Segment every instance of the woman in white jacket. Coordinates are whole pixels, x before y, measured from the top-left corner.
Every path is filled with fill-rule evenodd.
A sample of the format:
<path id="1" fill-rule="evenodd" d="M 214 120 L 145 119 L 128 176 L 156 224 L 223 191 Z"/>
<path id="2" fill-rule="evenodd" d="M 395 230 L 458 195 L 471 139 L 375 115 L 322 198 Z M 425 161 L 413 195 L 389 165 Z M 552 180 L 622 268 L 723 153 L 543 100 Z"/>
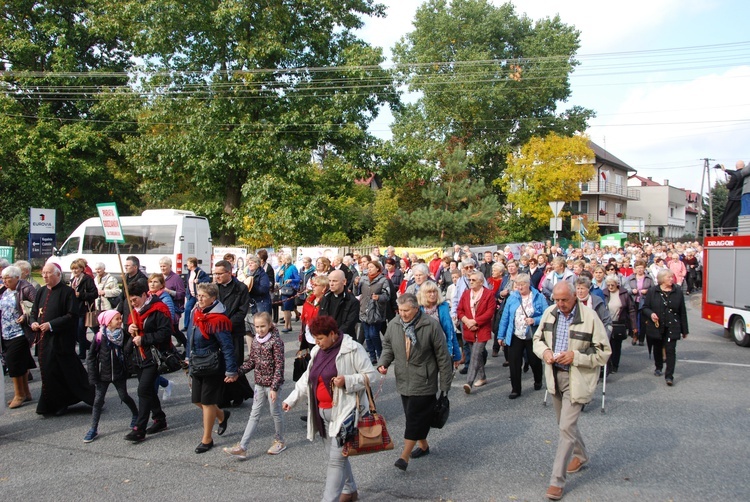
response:
<path id="1" fill-rule="evenodd" d="M 348 458 L 342 455 L 343 439 L 341 434 L 345 420 L 352 415 L 355 426 L 368 401 L 365 393 L 364 377 L 374 380 L 376 373 L 363 346 L 347 335 L 341 333 L 334 319 L 329 316 L 318 316 L 309 326 L 317 346 L 311 351 L 311 359 L 306 371 L 296 383 L 295 388 L 281 406 L 287 412 L 303 399 L 307 399 L 307 437 L 312 442 L 317 432 L 325 440 L 329 451 L 329 457 L 323 501 L 349 501 L 358 499 L 357 488 Z M 360 396 L 361 409 L 356 409 L 358 392 Z"/>

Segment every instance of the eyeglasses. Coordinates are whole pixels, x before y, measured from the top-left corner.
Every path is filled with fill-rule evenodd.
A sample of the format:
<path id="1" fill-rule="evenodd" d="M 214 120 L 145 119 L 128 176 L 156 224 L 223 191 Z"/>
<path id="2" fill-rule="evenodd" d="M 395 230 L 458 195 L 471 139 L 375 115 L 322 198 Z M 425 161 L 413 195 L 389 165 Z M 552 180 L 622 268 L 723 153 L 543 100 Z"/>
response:
<path id="1" fill-rule="evenodd" d="M 464 266 L 463 269 L 466 270 L 473 270 L 476 268 L 472 265 L 468 266 Z"/>
<path id="2" fill-rule="evenodd" d="M 478 279 L 469 279 L 469 282 L 482 282 Z"/>
<path id="3" fill-rule="evenodd" d="M 229 273 L 227 272 L 215 272 L 211 275 L 215 276 L 219 276 Z"/>

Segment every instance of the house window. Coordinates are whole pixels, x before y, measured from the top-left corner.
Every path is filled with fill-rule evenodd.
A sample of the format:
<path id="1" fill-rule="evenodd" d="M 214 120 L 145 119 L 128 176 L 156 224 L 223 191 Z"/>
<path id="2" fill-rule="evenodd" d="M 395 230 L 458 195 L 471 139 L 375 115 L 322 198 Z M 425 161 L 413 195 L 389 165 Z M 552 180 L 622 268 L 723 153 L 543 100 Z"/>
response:
<path id="1" fill-rule="evenodd" d="M 615 185 L 619 187 L 621 187 L 623 184 L 623 176 L 619 174 L 616 174 L 615 177 Z"/>
<path id="2" fill-rule="evenodd" d="M 674 207 L 670 207 L 669 209 L 670 213 L 670 217 L 674 217 Z"/>
<path id="3" fill-rule="evenodd" d="M 600 200 L 599 203 L 599 214 L 602 215 L 606 215 L 607 213 L 607 203 L 606 201 Z"/>
<path id="4" fill-rule="evenodd" d="M 620 215 L 623 213 L 622 208 L 622 204 L 620 203 L 616 203 L 614 204 L 615 210 L 614 210 L 616 215 Z"/>
<path id="5" fill-rule="evenodd" d="M 574 201 L 570 203 L 570 210 L 575 213 L 583 214 L 588 213 L 589 200 L 582 200 L 580 201 Z"/>

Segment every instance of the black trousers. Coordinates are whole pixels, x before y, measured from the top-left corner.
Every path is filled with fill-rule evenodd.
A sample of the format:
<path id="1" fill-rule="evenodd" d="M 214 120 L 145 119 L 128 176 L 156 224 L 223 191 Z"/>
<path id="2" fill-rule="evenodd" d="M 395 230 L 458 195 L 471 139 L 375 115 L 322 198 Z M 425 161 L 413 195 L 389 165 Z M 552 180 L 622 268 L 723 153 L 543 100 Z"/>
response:
<path id="1" fill-rule="evenodd" d="M 619 364 L 621 356 L 621 349 L 623 340 L 621 337 L 613 335 L 610 340 L 610 344 L 612 352 L 611 356 L 608 362 L 608 366 L 610 366 L 615 370 L 619 369 Z"/>
<path id="2" fill-rule="evenodd" d="M 660 339 L 652 339 L 654 361 L 656 369 L 661 370 L 664 364 L 664 360 L 662 350 L 664 347 L 666 350 L 666 369 L 664 373 L 665 379 L 669 379 L 673 378 L 674 371 L 676 360 L 676 344 L 679 337 L 670 336 L 668 335 Z"/>
<path id="3" fill-rule="evenodd" d="M 148 421 L 149 415 L 153 414 L 154 420 L 166 420 L 166 415 L 162 410 L 160 401 L 155 386 L 155 382 L 159 375 L 157 366 L 153 364 L 149 366 L 137 368 L 138 387 L 137 392 L 139 401 L 138 408 L 138 416 L 136 426 L 138 431 L 145 431 Z"/>
<path id="4" fill-rule="evenodd" d="M 521 339 L 514 335 L 508 348 L 508 355 L 510 366 L 511 388 L 513 393 L 521 394 L 522 369 L 524 357 L 524 352 L 528 350 L 528 361 L 533 373 L 535 383 L 542 383 L 542 362 L 533 351 L 533 341 L 531 338 L 527 339 Z"/>

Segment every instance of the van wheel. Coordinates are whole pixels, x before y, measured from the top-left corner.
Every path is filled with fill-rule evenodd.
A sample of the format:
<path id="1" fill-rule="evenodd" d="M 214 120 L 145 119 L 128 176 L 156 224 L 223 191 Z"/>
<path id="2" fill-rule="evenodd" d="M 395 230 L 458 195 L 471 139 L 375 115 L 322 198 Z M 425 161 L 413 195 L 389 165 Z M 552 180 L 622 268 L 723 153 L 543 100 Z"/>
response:
<path id="1" fill-rule="evenodd" d="M 735 316 L 731 323 L 730 332 L 736 344 L 740 346 L 746 347 L 750 346 L 750 336 L 746 332 L 746 328 L 744 318 L 741 316 Z"/>

